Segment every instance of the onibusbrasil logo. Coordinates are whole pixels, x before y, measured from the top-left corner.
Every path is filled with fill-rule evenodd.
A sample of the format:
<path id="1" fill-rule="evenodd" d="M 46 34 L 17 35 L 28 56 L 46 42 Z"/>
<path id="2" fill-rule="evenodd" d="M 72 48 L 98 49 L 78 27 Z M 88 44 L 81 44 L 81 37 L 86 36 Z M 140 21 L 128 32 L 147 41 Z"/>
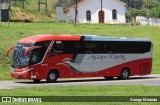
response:
<path id="1" fill-rule="evenodd" d="M 36 97 L 2 97 L 1 102 L 42 102 L 42 98 Z"/>

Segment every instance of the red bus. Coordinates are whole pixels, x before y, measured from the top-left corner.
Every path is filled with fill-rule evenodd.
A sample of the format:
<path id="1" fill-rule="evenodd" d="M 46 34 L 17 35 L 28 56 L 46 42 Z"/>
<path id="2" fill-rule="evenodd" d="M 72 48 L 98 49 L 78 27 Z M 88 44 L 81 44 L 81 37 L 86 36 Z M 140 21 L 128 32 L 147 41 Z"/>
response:
<path id="1" fill-rule="evenodd" d="M 152 43 L 150 39 L 136 38 L 117 38 L 94 36 L 89 35 L 84 36 L 76 35 L 37 35 L 22 39 L 18 41 L 17 45 L 7 50 L 6 55 L 8 55 L 9 51 L 14 50 L 11 66 L 10 75 L 15 78 L 24 79 L 30 79 L 36 82 L 38 82 L 43 79 L 45 79 L 49 82 L 55 82 L 59 78 L 69 78 L 90 77 L 104 77 L 107 79 L 112 79 L 113 77 L 117 77 L 121 79 L 126 79 L 130 76 L 139 75 L 146 75 L 151 74 L 152 66 Z"/>

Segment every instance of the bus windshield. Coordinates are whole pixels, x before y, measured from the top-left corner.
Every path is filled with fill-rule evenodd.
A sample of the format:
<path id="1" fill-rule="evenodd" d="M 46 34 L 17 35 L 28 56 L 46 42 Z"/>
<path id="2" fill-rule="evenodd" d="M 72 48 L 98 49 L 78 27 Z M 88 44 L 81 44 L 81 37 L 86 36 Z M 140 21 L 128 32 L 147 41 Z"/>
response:
<path id="1" fill-rule="evenodd" d="M 50 41 L 42 41 L 44 42 L 39 42 L 32 44 L 34 43 L 30 44 L 24 44 L 18 43 L 14 51 L 13 57 L 12 60 L 12 64 L 11 64 L 13 68 L 21 68 L 36 64 L 42 61 L 43 58 L 45 53 L 48 48 L 50 43 L 52 42 Z M 30 47 L 32 47 L 33 46 L 41 46 L 41 48 L 38 48 L 29 50 L 28 54 L 26 56 L 25 54 L 25 50 Z"/>
<path id="2" fill-rule="evenodd" d="M 25 67 L 29 65 L 29 59 L 31 55 L 32 50 L 31 49 L 26 57 L 24 54 L 25 50 L 29 47 L 33 46 L 33 44 L 22 44 L 18 43 L 16 46 L 16 48 L 15 48 L 12 60 L 12 67 L 17 67 L 15 68 L 20 67 Z"/>

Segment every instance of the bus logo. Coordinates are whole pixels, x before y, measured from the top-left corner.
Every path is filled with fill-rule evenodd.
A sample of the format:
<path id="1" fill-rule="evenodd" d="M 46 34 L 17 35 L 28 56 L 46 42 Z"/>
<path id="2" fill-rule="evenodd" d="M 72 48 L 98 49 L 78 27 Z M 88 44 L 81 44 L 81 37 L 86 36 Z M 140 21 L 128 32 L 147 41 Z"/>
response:
<path id="1" fill-rule="evenodd" d="M 56 44 L 61 44 L 63 42 L 59 41 L 56 41 Z"/>

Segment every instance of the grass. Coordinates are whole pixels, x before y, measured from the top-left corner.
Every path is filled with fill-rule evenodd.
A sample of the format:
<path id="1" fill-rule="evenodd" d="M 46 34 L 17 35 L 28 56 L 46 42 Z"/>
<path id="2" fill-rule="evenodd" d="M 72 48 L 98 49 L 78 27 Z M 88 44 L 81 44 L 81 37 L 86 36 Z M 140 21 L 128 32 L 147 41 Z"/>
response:
<path id="1" fill-rule="evenodd" d="M 18 89 L 4 90 L 0 90 L 0 96 L 159 96 L 159 94 L 160 88 L 155 86 L 156 87 L 148 86 L 144 86 L 138 85 L 140 86 L 133 85 L 131 86 L 73 86 L 55 87 L 43 87 L 23 89 Z M 96 105 L 107 104 L 116 105 L 114 104 L 125 105 L 129 105 L 132 103 L 92 103 L 94 102 L 90 103 L 89 102 L 87 103 L 82 102 L 76 103 L 63 103 L 57 102 L 59 103 L 44 103 L 49 105 L 52 104 L 59 104 L 66 105 L 72 104 L 70 105 L 79 104 L 77 105 L 91 104 Z M 157 105 L 160 103 L 133 103 L 136 105 L 146 105 L 144 104 L 151 105 Z M 36 103 L 25 103 L 28 105 L 28 104 L 32 104 L 34 105 Z M 40 105 L 43 104 L 42 102 Z M 132 92 L 131 90 L 132 88 Z M 13 102 L 12 104 L 14 104 Z"/>
<path id="2" fill-rule="evenodd" d="M 155 87 L 150 86 L 146 86 L 138 85 L 140 86 L 133 85 L 131 86 L 73 86 L 55 87 L 40 87 L 36 88 L 18 89 L 4 90 L 0 90 L 0 96 L 159 96 L 160 88 L 155 86 Z M 110 103 L 112 102 L 108 103 L 94 103 L 89 102 L 85 103 L 83 102 L 75 103 L 77 102 L 70 103 L 72 102 L 67 103 L 61 102 L 57 102 L 59 103 L 38 103 L 41 104 L 51 104 L 58 105 L 56 104 L 65 105 L 63 104 L 72 105 L 78 104 L 81 105 L 89 104 L 98 105 L 105 104 L 116 105 L 114 104 L 123 105 L 129 105 L 134 103 Z M 157 105 L 160 103 L 136 103 L 134 102 L 135 105 Z M 26 103 L 27 105 L 30 104 L 35 104 L 33 103 Z M 132 92 L 131 90 L 132 88 Z M 14 104 L 13 102 L 12 104 Z"/>
<path id="3" fill-rule="evenodd" d="M 0 96 L 159 96 L 160 94 L 158 91 L 160 91 L 160 88 L 157 86 L 152 86 L 134 85 L 130 85 L 128 86 L 65 86 L 47 87 L 39 87 L 29 88 L 23 89 L 25 88 L 15 89 L 6 89 L 0 90 Z M 131 90 L 132 88 L 132 92 Z"/>
<path id="4" fill-rule="evenodd" d="M 160 63 L 159 59 L 160 53 L 160 40 L 159 35 L 160 31 L 160 27 L 148 26 L 140 26 L 120 25 L 116 25 L 96 24 L 78 24 L 77 27 L 74 27 L 74 25 L 70 23 L 58 23 L 54 22 L 56 23 L 10 23 L 9 28 L 7 24 L 8 23 L 2 23 L 2 27 L 0 27 L 0 74 L 0 80 L 9 80 L 11 79 L 9 75 L 10 63 L 11 56 L 12 54 L 8 57 L 5 56 L 5 51 L 10 47 L 16 45 L 17 41 L 21 39 L 22 38 L 33 35 L 44 34 L 56 34 L 54 35 L 61 34 L 84 34 L 105 36 L 120 37 L 128 37 L 135 38 L 133 37 L 144 38 L 148 38 L 152 39 L 154 48 L 153 51 L 153 73 L 155 74 L 159 74 L 160 72 Z"/>

